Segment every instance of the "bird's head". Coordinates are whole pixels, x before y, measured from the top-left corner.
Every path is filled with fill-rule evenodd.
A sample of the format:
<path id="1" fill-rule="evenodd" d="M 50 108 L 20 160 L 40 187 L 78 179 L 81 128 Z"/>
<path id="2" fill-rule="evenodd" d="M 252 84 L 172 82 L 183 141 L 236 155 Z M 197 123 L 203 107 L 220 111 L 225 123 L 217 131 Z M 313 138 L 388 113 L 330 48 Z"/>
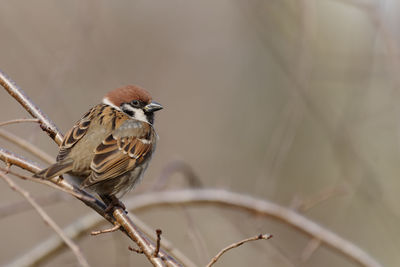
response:
<path id="1" fill-rule="evenodd" d="M 154 112 L 163 109 L 162 105 L 152 100 L 150 94 L 144 89 L 138 86 L 133 85 L 130 85 L 115 89 L 106 94 L 103 99 L 103 103 L 111 106 L 125 113 L 129 116 L 135 119 L 147 122 L 153 125 L 154 119 Z"/>

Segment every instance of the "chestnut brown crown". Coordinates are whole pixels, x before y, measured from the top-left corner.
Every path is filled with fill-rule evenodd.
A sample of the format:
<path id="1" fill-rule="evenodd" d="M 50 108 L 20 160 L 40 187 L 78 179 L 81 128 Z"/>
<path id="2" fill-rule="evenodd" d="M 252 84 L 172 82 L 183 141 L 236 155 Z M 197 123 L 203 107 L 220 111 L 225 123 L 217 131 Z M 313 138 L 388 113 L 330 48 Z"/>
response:
<path id="1" fill-rule="evenodd" d="M 132 101 L 133 100 L 137 100 L 142 102 L 146 104 L 150 104 L 152 99 L 150 94 L 145 89 L 135 85 L 128 85 L 123 87 L 115 89 L 109 92 L 105 95 L 104 99 L 107 99 L 116 106 L 118 107 L 122 105 L 124 103 L 128 103 Z"/>

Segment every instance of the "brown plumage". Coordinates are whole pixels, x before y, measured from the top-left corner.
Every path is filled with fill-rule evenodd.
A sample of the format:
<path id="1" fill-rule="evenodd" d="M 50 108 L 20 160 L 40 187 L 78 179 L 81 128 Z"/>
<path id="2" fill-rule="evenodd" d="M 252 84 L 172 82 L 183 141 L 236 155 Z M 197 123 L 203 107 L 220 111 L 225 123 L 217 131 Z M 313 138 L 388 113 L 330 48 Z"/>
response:
<path id="1" fill-rule="evenodd" d="M 145 103 L 150 103 L 152 99 L 150 95 L 145 89 L 135 85 L 129 85 L 124 87 L 118 88 L 112 91 L 105 95 L 105 98 L 108 98 L 114 105 L 119 106 L 123 103 L 128 99 L 134 100 L 139 100 Z"/>
<path id="2" fill-rule="evenodd" d="M 80 178 L 81 182 L 80 186 L 84 188 L 89 187 L 102 196 L 119 196 L 124 194 L 138 182 L 143 174 L 155 149 L 157 136 L 151 123 L 153 119 L 153 112 L 162 108 L 158 103 L 152 102 L 148 92 L 138 86 L 127 86 L 110 91 L 103 99 L 103 103 L 92 108 L 71 128 L 65 136 L 60 148 L 57 158 L 57 162 L 51 166 L 39 172 L 35 176 L 47 179 L 67 173 Z"/>

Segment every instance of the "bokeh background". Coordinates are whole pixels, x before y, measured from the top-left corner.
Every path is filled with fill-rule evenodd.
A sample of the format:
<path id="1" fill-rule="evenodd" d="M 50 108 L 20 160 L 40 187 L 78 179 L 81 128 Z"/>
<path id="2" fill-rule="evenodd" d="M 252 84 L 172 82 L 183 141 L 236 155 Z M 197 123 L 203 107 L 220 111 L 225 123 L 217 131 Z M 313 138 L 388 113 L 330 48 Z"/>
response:
<path id="1" fill-rule="evenodd" d="M 132 194 L 147 191 L 170 163 L 181 159 L 190 165 L 206 187 L 217 187 L 270 200 L 292 208 L 305 203 L 316 203 L 303 212 L 306 216 L 358 245 L 386 266 L 397 266 L 400 261 L 400 225 L 399 135 L 400 111 L 399 107 L 400 63 L 400 2 L 393 0 L 314 0 L 127 1 L 16 1 L 0 1 L 0 68 L 13 78 L 64 132 L 109 90 L 127 84 L 138 84 L 148 89 L 156 100 L 164 105 L 165 109 L 157 113 L 156 126 L 160 139 L 156 154 L 143 182 Z M 307 237 L 276 221 L 215 207 L 196 207 L 185 210 L 165 207 L 136 214 L 152 227 L 163 229 L 164 235 L 196 263 L 203 265 L 223 247 L 235 241 L 263 232 L 274 233 L 275 239 L 248 244 L 225 255 L 217 266 L 355 266 L 351 262 L 321 246 L 305 263 L 302 254 L 309 241 Z M 0 265 L 10 262 L 53 234 L 33 210 L 0 218 Z M 149 266 L 145 258 L 126 251 L 130 241 L 120 232 L 91 238 L 89 234 L 78 242 L 92 266 Z M 45 208 L 61 226 L 65 226 L 91 211 L 78 201 L 68 197 Z M 57 151 L 55 144 L 33 123 L 3 127 L 55 156 Z M 27 113 L 1 89 L 0 121 L 28 117 Z M 71 251 L 65 250 L 41 266 L 76 266 L 76 261 Z M 22 200 L 19 196 L 0 181 L 0 208 Z M 17 180 L 36 197 L 44 197 L 55 192 L 52 188 Z M 180 188 L 186 186 L 181 174 L 172 176 L 168 188 Z M 0 138 L 0 145 L 31 158 L 33 157 Z"/>

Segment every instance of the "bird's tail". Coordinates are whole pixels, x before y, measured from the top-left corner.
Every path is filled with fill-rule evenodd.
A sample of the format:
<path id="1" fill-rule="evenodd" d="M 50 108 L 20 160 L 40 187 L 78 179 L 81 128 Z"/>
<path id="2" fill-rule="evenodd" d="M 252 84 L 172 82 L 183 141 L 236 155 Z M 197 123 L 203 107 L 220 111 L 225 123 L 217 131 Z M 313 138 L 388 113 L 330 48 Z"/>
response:
<path id="1" fill-rule="evenodd" d="M 50 179 L 57 176 L 61 175 L 72 170 L 73 166 L 73 161 L 71 160 L 67 160 L 69 161 L 61 161 L 56 163 L 45 169 L 44 169 L 33 175 L 34 177 L 46 179 Z"/>

